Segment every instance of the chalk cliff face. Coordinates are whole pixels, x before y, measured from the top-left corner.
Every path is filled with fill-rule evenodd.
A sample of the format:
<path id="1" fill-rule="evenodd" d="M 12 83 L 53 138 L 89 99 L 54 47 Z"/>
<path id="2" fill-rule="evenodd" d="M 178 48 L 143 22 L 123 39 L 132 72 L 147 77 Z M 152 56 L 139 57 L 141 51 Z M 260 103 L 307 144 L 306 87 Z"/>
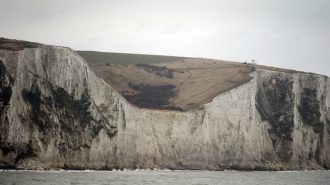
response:
<path id="1" fill-rule="evenodd" d="M 39 169 L 65 168 L 78 169 L 145 168 L 197 169 L 221 170 L 226 168 L 251 170 L 312 169 L 330 168 L 330 80 L 327 76 L 297 72 L 290 73 L 256 68 L 250 75 L 252 80 L 217 96 L 210 102 L 196 108 L 184 111 L 141 109 L 130 104 L 108 84 L 92 72 L 85 61 L 75 52 L 68 48 L 53 46 L 38 45 L 38 46 L 15 51 L 0 49 L 0 164 L 14 164 L 22 168 Z"/>

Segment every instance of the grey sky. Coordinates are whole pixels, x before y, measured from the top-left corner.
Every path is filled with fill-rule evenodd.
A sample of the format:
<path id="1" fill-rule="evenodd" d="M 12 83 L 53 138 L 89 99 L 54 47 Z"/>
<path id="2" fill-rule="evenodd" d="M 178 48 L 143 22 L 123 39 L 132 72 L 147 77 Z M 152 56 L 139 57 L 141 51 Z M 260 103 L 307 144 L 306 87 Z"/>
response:
<path id="1" fill-rule="evenodd" d="M 77 50 L 93 50 L 119 52 L 156 54 L 211 58 L 243 62 L 255 58 L 257 63 L 262 64 L 330 75 L 330 0 L 198 0 L 108 0 L 58 0 L 54 1 L 38 0 L 0 0 L 0 36 L 40 42 L 50 44 L 67 46 Z"/>

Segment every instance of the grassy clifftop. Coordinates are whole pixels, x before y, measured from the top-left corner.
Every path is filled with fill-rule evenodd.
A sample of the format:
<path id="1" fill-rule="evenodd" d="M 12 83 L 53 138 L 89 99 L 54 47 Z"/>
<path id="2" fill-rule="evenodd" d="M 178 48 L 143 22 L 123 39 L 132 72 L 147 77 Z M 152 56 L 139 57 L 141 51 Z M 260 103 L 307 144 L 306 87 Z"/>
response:
<path id="1" fill-rule="evenodd" d="M 77 51 L 79 55 L 80 55 L 90 64 L 151 64 L 175 61 L 185 59 L 185 57 L 167 56 L 153 55 L 137 54 L 119 53 L 107 52 L 87 51 Z"/>

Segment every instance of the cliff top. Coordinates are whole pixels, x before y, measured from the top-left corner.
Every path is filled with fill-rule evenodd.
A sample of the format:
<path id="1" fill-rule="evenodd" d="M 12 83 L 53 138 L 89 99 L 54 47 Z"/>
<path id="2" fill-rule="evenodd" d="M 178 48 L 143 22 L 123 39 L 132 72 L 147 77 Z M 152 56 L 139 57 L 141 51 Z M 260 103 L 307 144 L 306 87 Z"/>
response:
<path id="1" fill-rule="evenodd" d="M 293 70 L 282 69 L 254 64 L 198 58 L 151 55 L 116 53 L 97 52 L 91 51 L 77 51 L 81 56 L 86 59 L 90 67 L 98 76 L 102 78 L 115 89 L 131 103 L 141 108 L 176 110 L 183 111 L 189 109 L 193 109 L 211 101 L 215 97 L 247 82 L 253 78 L 248 74 L 257 69 L 261 69 L 291 73 L 293 73 Z"/>
<path id="2" fill-rule="evenodd" d="M 8 50 L 17 51 L 21 50 L 25 48 L 35 48 L 41 45 L 43 45 L 38 43 L 25 41 L 19 40 L 9 39 L 1 37 L 0 38 L 0 49 Z"/>
<path id="3" fill-rule="evenodd" d="M 171 56 L 150 55 L 117 53 L 112 53 L 89 51 L 77 51 L 88 63 L 90 67 L 98 76 L 102 78 L 132 104 L 141 108 L 176 110 L 183 111 L 189 109 L 198 108 L 199 106 L 209 102 L 215 97 L 219 95 L 243 84 L 253 79 L 249 74 L 256 69 L 262 69 L 289 73 L 293 73 L 297 71 L 253 64 L 198 58 L 194 58 Z M 15 51 L 21 50 L 25 48 L 34 48 L 43 45 L 39 43 L 0 38 L 0 49 Z"/>

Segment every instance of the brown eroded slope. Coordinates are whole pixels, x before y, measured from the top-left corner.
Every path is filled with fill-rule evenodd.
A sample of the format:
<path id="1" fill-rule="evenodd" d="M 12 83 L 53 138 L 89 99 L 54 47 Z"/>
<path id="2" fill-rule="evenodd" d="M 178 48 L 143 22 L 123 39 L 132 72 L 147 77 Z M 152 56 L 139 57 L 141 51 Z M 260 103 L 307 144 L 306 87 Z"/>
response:
<path id="1" fill-rule="evenodd" d="M 90 64 L 91 69 L 125 97 L 131 103 L 142 108 L 164 109 L 179 110 L 185 110 L 193 108 L 197 108 L 201 105 L 210 102 L 216 96 L 220 94 L 245 83 L 251 80 L 250 74 L 254 69 L 251 65 L 232 62 L 227 62 L 215 60 L 203 59 L 192 59 L 186 58 L 178 61 L 174 61 L 170 62 L 153 64 L 136 64 L 120 65 L 98 64 Z"/>

